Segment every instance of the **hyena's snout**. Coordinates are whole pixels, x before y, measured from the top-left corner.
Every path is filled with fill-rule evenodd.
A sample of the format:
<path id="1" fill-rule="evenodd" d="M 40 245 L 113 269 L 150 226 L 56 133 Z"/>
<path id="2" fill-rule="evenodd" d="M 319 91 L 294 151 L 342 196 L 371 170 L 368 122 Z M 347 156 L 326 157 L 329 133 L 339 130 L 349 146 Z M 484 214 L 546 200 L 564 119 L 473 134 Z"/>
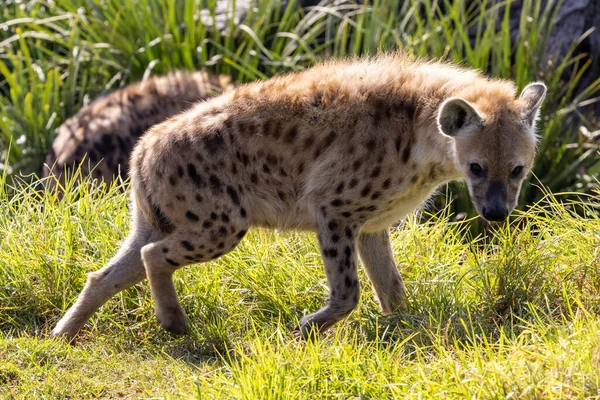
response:
<path id="1" fill-rule="evenodd" d="M 490 184 L 481 209 L 482 216 L 489 221 L 504 221 L 508 216 L 510 211 L 507 196 L 506 184 L 500 182 L 492 182 Z"/>

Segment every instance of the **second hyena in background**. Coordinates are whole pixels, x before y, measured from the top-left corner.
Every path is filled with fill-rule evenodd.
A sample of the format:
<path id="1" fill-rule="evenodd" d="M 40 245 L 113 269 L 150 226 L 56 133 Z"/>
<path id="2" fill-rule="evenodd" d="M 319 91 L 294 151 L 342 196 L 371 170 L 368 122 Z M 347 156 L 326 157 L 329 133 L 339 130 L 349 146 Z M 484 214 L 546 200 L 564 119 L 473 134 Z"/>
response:
<path id="1" fill-rule="evenodd" d="M 58 181 L 51 179 L 45 180 L 48 186 L 53 187 L 58 183 L 64 187 L 65 177 L 81 165 L 81 177 L 89 175 L 100 181 L 110 182 L 118 176 L 126 178 L 128 173 L 130 155 L 137 140 L 148 128 L 174 115 L 192 107 L 194 103 L 224 92 L 232 88 L 229 76 L 212 75 L 204 71 L 197 72 L 177 72 L 161 77 L 152 77 L 142 82 L 137 82 L 95 100 L 72 117 L 66 120 L 58 129 L 58 133 L 46 158 L 43 173 L 44 177 L 54 176 Z"/>
<path id="2" fill-rule="evenodd" d="M 201 104 L 147 131 L 132 155 L 133 220 L 130 235 L 117 254 L 104 268 L 90 274 L 83 292 L 52 333 L 73 337 L 99 306 L 115 294 L 148 277 L 160 325 L 173 333 L 185 332 L 188 320 L 178 301 L 172 281 L 173 272 L 185 265 L 213 260 L 233 250 L 251 226 L 312 230 L 317 232 L 330 292 L 326 306 L 302 319 L 299 329 L 304 337 L 314 330 L 323 331 L 350 313 L 359 302 L 358 258 L 359 254 L 384 313 L 407 307 L 404 285 L 394 260 L 387 227 L 419 207 L 443 182 L 465 179 L 477 211 L 488 220 L 504 220 L 516 205 L 521 185 L 533 164 L 536 142 L 534 123 L 547 88 L 541 83 L 529 84 L 518 98 L 512 82 L 484 77 L 475 71 L 443 63 L 415 61 L 394 53 L 370 59 L 331 61 L 308 70 L 246 85 Z"/>

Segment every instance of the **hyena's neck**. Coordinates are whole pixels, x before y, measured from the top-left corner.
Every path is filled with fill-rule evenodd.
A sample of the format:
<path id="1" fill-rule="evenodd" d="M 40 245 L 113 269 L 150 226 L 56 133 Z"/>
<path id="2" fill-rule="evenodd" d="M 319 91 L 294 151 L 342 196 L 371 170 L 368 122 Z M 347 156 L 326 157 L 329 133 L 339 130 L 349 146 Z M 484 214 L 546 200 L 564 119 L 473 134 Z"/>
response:
<path id="1" fill-rule="evenodd" d="M 416 123 L 415 136 L 417 139 L 414 148 L 414 159 L 417 165 L 430 171 L 428 178 L 432 186 L 437 186 L 443 183 L 454 180 L 458 180 L 462 178 L 455 162 L 455 149 L 454 140 L 440 133 L 437 124 L 435 116 L 433 115 L 422 114 Z"/>

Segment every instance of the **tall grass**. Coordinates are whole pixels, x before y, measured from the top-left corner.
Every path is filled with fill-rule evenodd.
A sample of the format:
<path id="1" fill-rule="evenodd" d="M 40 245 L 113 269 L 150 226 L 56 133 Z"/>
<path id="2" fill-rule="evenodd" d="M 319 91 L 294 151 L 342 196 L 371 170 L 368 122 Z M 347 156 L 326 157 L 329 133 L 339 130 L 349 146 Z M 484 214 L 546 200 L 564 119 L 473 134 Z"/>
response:
<path id="1" fill-rule="evenodd" d="M 397 263 L 406 283 L 409 297 L 409 312 L 381 316 L 367 277 L 360 270 L 361 298 L 359 308 L 322 338 L 310 343 L 297 342 L 291 331 L 304 312 L 320 308 L 327 296 L 326 279 L 314 234 L 252 230 L 235 251 L 210 263 L 189 266 L 175 273 L 175 284 L 182 304 L 192 321 L 190 335 L 176 339 L 161 331 L 153 315 L 151 294 L 145 282 L 117 295 L 97 313 L 83 331 L 75 347 L 48 338 L 49 331 L 79 293 L 88 273 L 106 263 L 126 236 L 129 223 L 126 192 L 121 186 L 68 185 L 62 200 L 26 184 L 12 189 L 4 176 L 0 182 L 0 238 L 0 398 L 94 398 L 147 397 L 264 399 L 269 398 L 434 398 L 592 398 L 600 393 L 599 313 L 600 309 L 600 220 L 594 211 L 600 209 L 600 192 L 587 197 L 585 201 L 572 202 L 550 195 L 517 218 L 513 226 L 500 226 L 492 242 L 471 235 L 467 221 L 452 222 L 447 207 L 424 223 L 411 218 L 391 235 Z"/>
<path id="2" fill-rule="evenodd" d="M 519 87 L 535 80 L 544 80 L 550 88 L 539 125 L 540 138 L 539 153 L 531 185 L 525 185 L 524 203 L 530 204 L 544 196 L 536 184 L 541 183 L 552 191 L 571 191 L 588 192 L 595 186 L 594 176 L 600 172 L 599 141 L 580 132 L 599 130 L 598 122 L 590 118 L 584 105 L 593 102 L 600 88 L 600 78 L 580 93 L 574 93 L 575 87 L 591 61 L 582 55 L 547 61 L 544 54 L 559 0 L 524 0 L 520 17 L 519 34 L 511 40 L 508 2 L 449 0 L 376 1 L 357 3 L 323 2 L 318 6 L 303 10 L 292 0 L 286 8 L 276 1 L 260 0 L 237 25 L 232 18 L 227 19 L 221 33 L 216 27 L 215 1 L 120 0 L 64 0 L 51 2 L 30 0 L 0 4 L 0 101 L 0 168 L 8 169 L 9 174 L 38 172 L 56 127 L 67 117 L 98 95 L 152 73 L 163 74 L 172 69 L 195 69 L 205 67 L 217 72 L 231 74 L 236 82 L 267 78 L 276 74 L 304 68 L 325 58 L 367 54 L 400 48 L 412 55 L 446 59 L 481 69 L 495 76 L 514 79 Z M 474 215 L 465 188 L 457 185 L 454 189 L 454 212 L 464 211 Z M 9 155 L 6 150 L 9 144 L 13 147 Z"/>

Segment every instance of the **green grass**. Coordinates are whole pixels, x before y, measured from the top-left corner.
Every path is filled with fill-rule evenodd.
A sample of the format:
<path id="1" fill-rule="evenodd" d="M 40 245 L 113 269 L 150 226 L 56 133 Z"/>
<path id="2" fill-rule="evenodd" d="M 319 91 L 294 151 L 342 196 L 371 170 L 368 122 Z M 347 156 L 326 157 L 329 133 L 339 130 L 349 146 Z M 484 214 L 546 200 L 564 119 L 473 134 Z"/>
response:
<path id="1" fill-rule="evenodd" d="M 600 394 L 600 220 L 595 216 L 600 204 L 598 192 L 575 204 L 550 195 L 527 213 L 516 214 L 510 226 L 500 226 L 491 241 L 469 235 L 468 222 L 452 223 L 448 207 L 422 224 L 413 216 L 392 234 L 397 263 L 407 284 L 410 300 L 409 312 L 380 316 L 370 285 L 361 270 L 362 291 L 359 309 L 317 341 L 305 343 L 296 339 L 291 330 L 305 310 L 314 311 L 324 303 L 328 291 L 315 237 L 311 234 L 253 230 L 235 251 L 211 263 L 186 267 L 175 274 L 176 288 L 192 323 L 190 335 L 175 339 L 159 329 L 153 315 L 151 295 L 145 282 L 114 297 L 92 319 L 74 346 L 48 338 L 49 331 L 82 289 L 86 273 L 97 269 L 113 255 L 128 229 L 127 194 L 117 185 L 110 188 L 84 185 L 67 191 L 62 201 L 26 186 L 10 189 L 3 182 L 0 191 L 0 247 L 0 397 L 28 398 L 159 397 L 186 398 L 389 398 L 473 398 L 598 398 Z"/>
<path id="2" fill-rule="evenodd" d="M 540 0 L 524 0 L 518 39 L 511 41 L 505 4 L 486 1 L 406 1 L 400 10 L 394 1 L 325 6 L 305 12 L 294 7 L 282 11 L 274 2 L 261 0 L 238 27 L 230 23 L 224 36 L 201 23 L 215 19 L 212 10 L 203 15 L 197 3 L 214 10 L 214 1 L 130 0 L 0 1 L 0 242 L 0 398 L 330 398 L 600 398 L 600 194 L 595 177 L 600 171 L 597 140 L 581 134 L 581 126 L 592 132 L 600 127 L 585 109 L 600 89 L 600 79 L 576 96 L 573 89 L 590 62 L 584 56 L 568 57 L 541 68 L 544 45 L 552 28 L 552 10 Z M 389 316 L 380 315 L 367 279 L 361 270 L 362 295 L 359 309 L 316 342 L 299 342 L 290 331 L 304 312 L 319 309 L 327 295 L 326 280 L 314 234 L 252 230 L 237 250 L 214 262 L 186 267 L 175 275 L 177 291 L 192 322 L 190 335 L 175 339 L 159 329 L 152 311 L 152 300 L 146 282 L 124 292 L 107 303 L 92 319 L 73 346 L 47 335 L 83 287 L 86 273 L 98 269 L 113 255 L 128 231 L 127 194 L 117 185 L 68 187 L 62 200 L 11 179 L 20 173 L 38 172 L 55 127 L 97 95 L 153 73 L 207 67 L 213 71 L 231 74 L 238 83 L 307 67 L 324 58 L 373 53 L 402 47 L 409 54 L 454 60 L 515 81 L 521 87 L 533 80 L 544 80 L 550 88 L 540 124 L 540 147 L 532 182 L 542 181 L 543 185 L 526 185 L 523 196 L 529 211 L 517 213 L 509 225 L 498 226 L 491 237 L 474 236 L 469 221 L 455 222 L 457 212 L 472 212 L 464 187 L 453 187 L 451 203 L 441 196 L 436 213 L 424 221 L 414 216 L 392 232 L 396 260 L 409 290 L 410 311 Z M 468 29 L 476 32 L 475 46 L 468 41 Z"/>

